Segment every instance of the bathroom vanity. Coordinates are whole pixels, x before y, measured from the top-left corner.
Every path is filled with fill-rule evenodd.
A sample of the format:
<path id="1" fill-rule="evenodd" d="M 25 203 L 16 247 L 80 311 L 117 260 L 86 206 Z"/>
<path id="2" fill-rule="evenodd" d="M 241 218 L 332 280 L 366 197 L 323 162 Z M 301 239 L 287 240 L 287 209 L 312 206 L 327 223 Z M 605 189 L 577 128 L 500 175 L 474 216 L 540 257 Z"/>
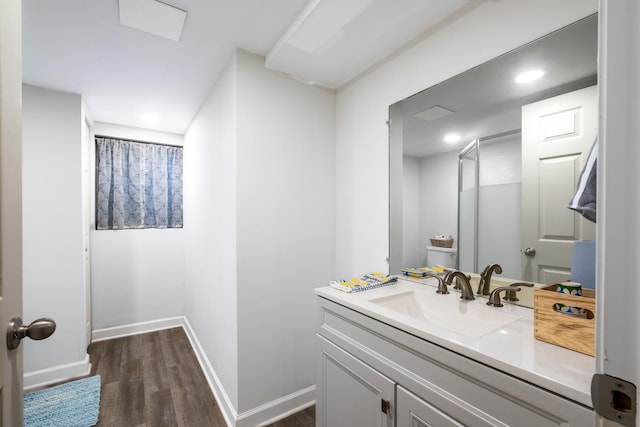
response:
<path id="1" fill-rule="evenodd" d="M 485 298 L 462 302 L 457 291 L 444 295 L 436 294 L 435 281 L 425 284 L 401 280 L 397 284 L 353 294 L 346 293 L 327 287 L 316 289 L 317 307 L 316 349 L 317 377 L 317 427 L 425 426 L 585 426 L 594 424 L 594 412 L 591 406 L 590 383 L 594 368 L 594 358 L 536 340 L 533 335 L 533 310 L 507 303 L 502 307 L 488 307 Z"/>

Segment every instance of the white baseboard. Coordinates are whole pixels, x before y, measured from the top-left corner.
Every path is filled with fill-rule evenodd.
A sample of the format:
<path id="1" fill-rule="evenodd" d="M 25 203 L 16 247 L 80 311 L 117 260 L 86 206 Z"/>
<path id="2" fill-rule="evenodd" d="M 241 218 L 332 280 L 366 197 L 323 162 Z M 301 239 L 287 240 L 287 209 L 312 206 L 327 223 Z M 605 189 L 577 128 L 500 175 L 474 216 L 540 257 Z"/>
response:
<path id="1" fill-rule="evenodd" d="M 50 368 L 24 373 L 24 390 L 26 391 L 42 387 L 59 382 L 63 382 L 89 375 L 91 368 L 91 364 L 89 360 L 89 356 L 88 353 L 83 361 L 63 365 L 55 366 Z"/>
<path id="2" fill-rule="evenodd" d="M 203 372 L 225 419 L 227 426 L 232 427 L 236 425 L 235 421 L 237 417 L 237 413 L 224 388 L 221 382 L 204 351 L 188 320 L 185 317 L 183 327 L 189 340 Z"/>
<path id="3" fill-rule="evenodd" d="M 128 336 L 183 326 L 185 319 L 183 315 L 176 317 L 156 320 L 121 326 L 99 329 L 92 331 L 92 342 L 96 342 Z"/>
<path id="4" fill-rule="evenodd" d="M 238 414 L 227 394 L 220 380 L 206 355 L 189 322 L 186 318 L 183 327 L 190 341 L 201 367 L 228 426 L 233 427 L 246 427 L 265 426 L 311 406 L 315 403 L 315 384 L 245 412 Z"/>
<path id="5" fill-rule="evenodd" d="M 316 386 L 313 385 L 300 390 L 248 411 L 239 414 L 236 424 L 236 427 L 266 426 L 307 408 L 315 404 L 316 394 Z"/>

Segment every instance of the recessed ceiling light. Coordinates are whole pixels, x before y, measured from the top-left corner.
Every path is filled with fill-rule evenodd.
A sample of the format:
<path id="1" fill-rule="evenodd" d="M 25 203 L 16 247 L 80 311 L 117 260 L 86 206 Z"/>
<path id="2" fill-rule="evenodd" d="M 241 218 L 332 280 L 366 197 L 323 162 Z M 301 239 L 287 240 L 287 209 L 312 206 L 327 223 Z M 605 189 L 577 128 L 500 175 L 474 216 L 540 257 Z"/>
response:
<path id="1" fill-rule="evenodd" d="M 439 105 L 436 105 L 431 107 L 414 114 L 414 116 L 423 120 L 430 122 L 442 118 L 455 112 Z"/>
<path id="2" fill-rule="evenodd" d="M 460 141 L 461 137 L 459 134 L 455 133 L 450 133 L 446 135 L 445 134 L 444 140 L 445 142 L 450 143 L 455 143 L 459 141 Z"/>
<path id="3" fill-rule="evenodd" d="M 516 76 L 515 81 L 520 84 L 529 83 L 537 80 L 543 77 L 545 73 L 545 71 L 538 69 L 536 70 L 532 70 L 524 72 Z"/>

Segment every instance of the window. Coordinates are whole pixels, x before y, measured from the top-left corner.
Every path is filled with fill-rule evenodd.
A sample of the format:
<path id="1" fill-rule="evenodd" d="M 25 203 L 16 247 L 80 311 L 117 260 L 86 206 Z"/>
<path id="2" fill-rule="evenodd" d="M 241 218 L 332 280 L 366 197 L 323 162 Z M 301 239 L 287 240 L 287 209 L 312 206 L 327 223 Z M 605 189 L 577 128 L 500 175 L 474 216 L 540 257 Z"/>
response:
<path id="1" fill-rule="evenodd" d="M 96 136 L 96 226 L 97 230 L 155 228 L 181 228 L 183 224 L 183 195 L 182 166 L 183 154 L 182 147 Z"/>

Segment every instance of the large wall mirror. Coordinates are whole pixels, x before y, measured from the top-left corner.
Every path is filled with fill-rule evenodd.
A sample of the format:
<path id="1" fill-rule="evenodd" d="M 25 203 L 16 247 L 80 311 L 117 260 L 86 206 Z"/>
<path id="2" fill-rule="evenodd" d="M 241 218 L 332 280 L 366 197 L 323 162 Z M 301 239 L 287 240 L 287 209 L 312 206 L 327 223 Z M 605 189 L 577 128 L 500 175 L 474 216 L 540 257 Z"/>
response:
<path id="1" fill-rule="evenodd" d="M 595 240 L 595 225 L 567 208 L 597 132 L 597 15 L 592 15 L 390 106 L 390 273 L 399 275 L 402 269 L 429 266 L 428 254 L 429 238 L 438 235 L 452 236 L 455 266 L 464 271 L 477 273 L 490 263 L 500 263 L 503 277 L 545 283 L 569 278 L 575 241 Z"/>

